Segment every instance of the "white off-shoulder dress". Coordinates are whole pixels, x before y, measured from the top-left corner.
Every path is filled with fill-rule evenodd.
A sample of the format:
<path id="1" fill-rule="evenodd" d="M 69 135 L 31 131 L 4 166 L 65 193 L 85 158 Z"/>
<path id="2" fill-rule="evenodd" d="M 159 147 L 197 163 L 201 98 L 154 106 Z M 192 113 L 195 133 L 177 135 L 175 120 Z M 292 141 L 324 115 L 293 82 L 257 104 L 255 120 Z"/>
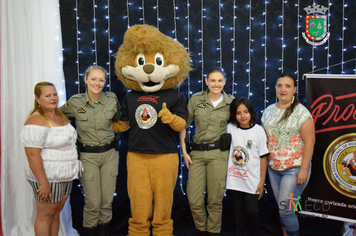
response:
<path id="1" fill-rule="evenodd" d="M 75 129 L 69 123 L 68 125 L 48 128 L 44 126 L 32 125 L 27 125 L 23 126 L 20 136 L 25 147 L 42 148 L 41 154 L 44 168 L 49 183 L 50 182 L 63 182 L 70 181 L 77 179 L 81 168 L 81 164 L 78 158 L 76 147 L 77 134 Z M 25 170 L 26 178 L 31 181 L 37 181 L 28 164 Z"/>

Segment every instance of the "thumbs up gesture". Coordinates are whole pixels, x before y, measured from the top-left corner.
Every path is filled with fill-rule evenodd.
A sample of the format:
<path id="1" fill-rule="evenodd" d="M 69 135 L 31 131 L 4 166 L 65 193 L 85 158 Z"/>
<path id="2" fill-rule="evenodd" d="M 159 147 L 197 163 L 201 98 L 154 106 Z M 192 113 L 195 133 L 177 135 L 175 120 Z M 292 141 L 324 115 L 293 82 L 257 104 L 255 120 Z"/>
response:
<path id="1" fill-rule="evenodd" d="M 158 113 L 158 117 L 162 119 L 161 120 L 164 124 L 168 124 L 172 122 L 173 118 L 173 114 L 167 109 L 166 103 L 164 103 L 163 102 L 162 107 L 161 111 Z"/>
<path id="2" fill-rule="evenodd" d="M 158 113 L 158 117 L 161 118 L 162 123 L 167 124 L 175 131 L 179 132 L 185 128 L 186 123 L 185 119 L 171 113 L 171 111 L 167 109 L 167 106 L 165 102 L 164 104 L 163 102 L 161 111 Z"/>

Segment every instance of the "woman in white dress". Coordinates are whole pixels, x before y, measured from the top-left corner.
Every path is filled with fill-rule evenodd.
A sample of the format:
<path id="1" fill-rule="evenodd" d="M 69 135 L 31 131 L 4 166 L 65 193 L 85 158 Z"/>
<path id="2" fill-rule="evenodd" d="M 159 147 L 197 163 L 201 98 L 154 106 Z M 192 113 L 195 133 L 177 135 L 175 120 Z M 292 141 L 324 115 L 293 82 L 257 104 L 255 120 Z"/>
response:
<path id="1" fill-rule="evenodd" d="M 34 90 L 35 96 L 35 105 L 21 131 L 21 139 L 24 145 L 27 158 L 29 164 L 26 169 L 26 177 L 33 189 L 36 201 L 36 207 L 37 213 L 34 228 L 36 235 L 48 235 L 53 236 L 58 235 L 59 228 L 60 212 L 72 189 L 72 181 L 77 178 L 80 170 L 80 163 L 77 159 L 76 143 L 77 135 L 75 129 L 69 124 L 69 120 L 57 109 L 58 103 L 58 96 L 54 85 L 49 82 L 41 82 L 36 85 Z"/>

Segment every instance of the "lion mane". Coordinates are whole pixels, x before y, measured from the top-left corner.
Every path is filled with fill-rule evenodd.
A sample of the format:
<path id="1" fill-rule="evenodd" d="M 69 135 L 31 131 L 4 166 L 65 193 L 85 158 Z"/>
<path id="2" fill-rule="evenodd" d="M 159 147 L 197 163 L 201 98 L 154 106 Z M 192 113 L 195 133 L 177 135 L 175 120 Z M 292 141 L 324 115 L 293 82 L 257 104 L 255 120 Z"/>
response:
<path id="1" fill-rule="evenodd" d="M 136 58 L 137 54 L 146 54 L 159 53 L 163 55 L 164 59 L 164 67 L 172 64 L 179 66 L 179 72 L 174 76 L 167 78 L 161 89 L 170 89 L 175 88 L 181 84 L 188 77 L 188 73 L 192 70 L 189 53 L 187 53 L 184 47 L 177 41 L 165 35 L 152 26 L 144 24 L 142 25 L 135 25 L 129 28 L 125 33 L 123 43 L 120 47 L 116 55 L 115 68 L 116 74 L 125 87 L 137 91 L 142 91 L 142 90 L 137 81 L 126 78 L 122 72 L 122 68 L 128 66 L 137 67 Z"/>

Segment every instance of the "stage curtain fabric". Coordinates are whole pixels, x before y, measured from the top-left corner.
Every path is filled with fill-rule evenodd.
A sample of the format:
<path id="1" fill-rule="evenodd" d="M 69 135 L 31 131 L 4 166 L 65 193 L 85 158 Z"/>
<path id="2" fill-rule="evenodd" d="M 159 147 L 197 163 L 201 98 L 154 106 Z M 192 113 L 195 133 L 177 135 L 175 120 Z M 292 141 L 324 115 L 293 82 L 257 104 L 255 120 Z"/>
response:
<path id="1" fill-rule="evenodd" d="M 24 169 L 27 164 L 27 159 L 19 136 L 21 128 L 34 104 L 34 96 L 33 91 L 36 83 L 42 81 L 49 81 L 55 84 L 60 98 L 60 105 L 65 101 L 65 88 L 62 64 L 62 43 L 59 8 L 59 0 L 0 0 L 1 12 L 1 96 L 1 214 L 3 235 L 10 236 L 21 236 L 34 235 L 34 223 L 36 212 L 34 195 L 25 177 Z M 61 214 L 61 222 L 59 235 L 80 235 L 72 227 L 71 209 L 68 200 Z"/>

